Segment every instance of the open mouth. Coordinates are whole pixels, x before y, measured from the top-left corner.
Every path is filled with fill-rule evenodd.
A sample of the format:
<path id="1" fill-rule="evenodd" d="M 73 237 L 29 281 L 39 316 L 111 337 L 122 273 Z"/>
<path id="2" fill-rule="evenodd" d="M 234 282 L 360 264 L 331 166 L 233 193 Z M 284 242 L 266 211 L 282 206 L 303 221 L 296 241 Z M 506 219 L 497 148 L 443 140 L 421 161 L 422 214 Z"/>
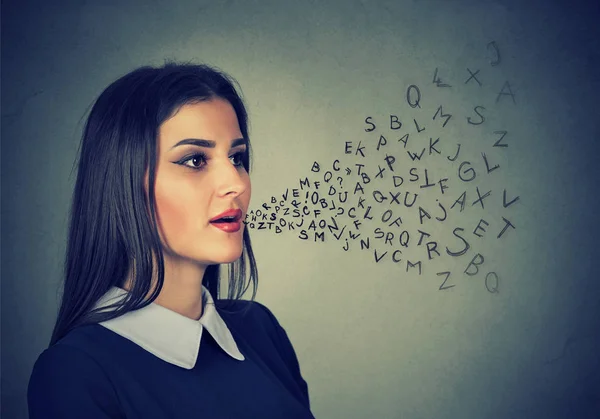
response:
<path id="1" fill-rule="evenodd" d="M 222 213 L 220 217 L 211 220 L 210 223 L 222 224 L 233 223 L 239 223 L 242 217 L 242 212 L 239 208 L 235 210 L 229 210 Z"/>
<path id="2" fill-rule="evenodd" d="M 238 217 L 234 217 L 228 216 L 230 217 L 224 217 L 211 221 L 211 223 L 230 223 L 237 222 L 239 221 Z"/>
<path id="3" fill-rule="evenodd" d="M 242 217 L 242 210 L 235 210 L 226 212 L 227 215 L 220 217 L 210 221 L 213 226 L 225 232 L 230 233 L 234 233 L 238 231 L 243 227 L 240 221 Z"/>

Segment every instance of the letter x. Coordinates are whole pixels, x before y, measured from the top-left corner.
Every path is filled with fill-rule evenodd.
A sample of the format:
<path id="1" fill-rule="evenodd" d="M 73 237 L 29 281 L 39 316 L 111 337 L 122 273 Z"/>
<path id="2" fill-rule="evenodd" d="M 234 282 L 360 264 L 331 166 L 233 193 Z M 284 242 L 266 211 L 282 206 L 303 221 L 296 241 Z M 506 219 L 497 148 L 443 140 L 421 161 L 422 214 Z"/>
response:
<path id="1" fill-rule="evenodd" d="M 470 76 L 465 83 L 466 84 L 472 79 L 473 79 L 480 85 L 478 86 L 482 86 L 481 82 L 477 79 L 476 75 L 478 74 L 480 70 L 475 71 L 475 73 L 473 73 L 468 67 L 467 70 L 470 74 Z"/>

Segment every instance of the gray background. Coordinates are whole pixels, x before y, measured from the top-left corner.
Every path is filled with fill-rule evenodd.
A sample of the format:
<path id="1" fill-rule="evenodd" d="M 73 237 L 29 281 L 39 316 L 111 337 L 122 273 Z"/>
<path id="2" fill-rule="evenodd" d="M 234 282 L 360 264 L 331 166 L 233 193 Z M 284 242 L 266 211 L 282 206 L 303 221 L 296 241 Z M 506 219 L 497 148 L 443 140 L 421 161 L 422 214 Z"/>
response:
<path id="1" fill-rule="evenodd" d="M 536 1 L 218 1 L 6 1 L 2 3 L 2 417 L 26 418 L 26 388 L 33 363 L 48 342 L 56 314 L 75 159 L 85 112 L 104 86 L 139 65 L 160 64 L 166 59 L 205 62 L 221 67 L 240 81 L 250 112 L 254 159 L 252 208 L 256 211 L 308 177 L 313 184 L 336 158 L 353 173 L 331 182 L 352 191 L 359 178 L 355 164 L 361 163 L 373 181 L 363 186 L 375 220 L 363 222 L 361 238 L 371 237 L 371 248 L 361 250 L 358 238 L 344 251 L 345 236 L 338 241 L 329 234 L 323 243 L 300 239 L 300 229 L 280 232 L 250 229 L 260 274 L 258 300 L 269 306 L 289 333 L 309 387 L 313 412 L 318 418 L 534 418 L 592 417 L 600 411 L 600 365 L 597 203 L 600 71 L 597 3 Z M 418 210 L 375 203 L 371 190 L 391 191 L 390 177 L 374 178 L 386 152 L 397 157 L 396 169 L 405 179 L 404 192 L 418 192 L 431 217 L 438 216 L 437 201 L 448 209 L 448 220 L 419 223 Z M 440 244 L 441 256 L 428 261 L 424 246 L 392 247 L 374 238 L 374 229 L 394 230 L 379 219 L 388 206 L 403 217 L 403 228 L 414 234 L 421 228 Z M 427 169 L 432 179 L 448 178 L 446 193 L 407 182 L 409 168 Z M 411 161 L 396 139 L 409 132 L 411 150 L 418 151 L 439 136 L 441 156 L 426 154 L 421 161 Z M 451 232 L 461 226 L 472 247 L 464 256 L 450 257 L 443 249 L 459 250 L 463 245 Z M 459 161 L 470 160 L 478 176 L 472 183 L 458 179 Z M 423 98 L 419 109 L 407 105 L 406 88 L 417 84 Z M 366 158 L 344 153 L 345 141 L 365 145 Z M 475 276 L 463 273 L 477 252 L 486 258 Z M 453 116 L 446 127 L 432 117 L 440 105 Z M 485 279 L 489 271 L 498 276 L 498 292 L 488 292 Z M 466 119 L 478 120 L 473 107 L 484 106 L 486 123 L 471 126 Z M 449 209 L 464 190 L 467 194 L 465 210 Z M 476 201 L 476 188 L 492 192 L 482 208 Z M 389 115 L 396 115 L 404 124 L 399 132 L 389 128 Z M 489 224 L 482 238 L 472 233 L 481 218 Z M 499 130 L 506 130 L 505 148 L 493 147 Z M 497 95 L 508 80 L 516 98 Z M 389 259 L 395 248 L 403 249 L 403 261 L 397 264 Z M 515 226 L 498 239 L 504 216 Z M 500 168 L 487 174 L 481 153 Z M 497 44 L 502 61 L 496 66 L 489 42 Z M 436 67 L 440 78 L 452 87 L 439 87 L 432 82 Z M 518 202 L 505 208 L 502 202 L 503 190 Z M 455 163 L 448 160 L 460 142 L 463 154 Z M 377 123 L 377 130 L 366 133 L 368 115 Z M 388 138 L 387 148 L 375 149 L 381 134 Z M 343 214 L 337 222 L 352 229 L 352 220 Z M 422 274 L 405 264 L 422 260 Z M 469 79 L 467 68 L 478 73 L 481 85 Z M 388 256 L 376 264 L 373 249 Z M 319 174 L 310 170 L 316 160 L 324 168 Z M 445 270 L 452 274 L 441 291 Z M 417 133 L 413 118 L 426 130 Z M 356 195 L 345 206 L 356 206 Z"/>

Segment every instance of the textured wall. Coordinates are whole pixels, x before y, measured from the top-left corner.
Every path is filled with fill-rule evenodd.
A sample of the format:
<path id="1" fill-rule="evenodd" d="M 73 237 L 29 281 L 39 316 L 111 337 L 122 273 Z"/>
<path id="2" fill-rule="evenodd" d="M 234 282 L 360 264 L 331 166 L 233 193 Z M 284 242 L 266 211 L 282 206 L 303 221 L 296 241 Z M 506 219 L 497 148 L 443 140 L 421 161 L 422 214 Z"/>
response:
<path id="1" fill-rule="evenodd" d="M 260 273 L 259 299 L 271 308 L 291 336 L 309 387 L 314 414 L 320 418 L 534 418 L 589 417 L 600 410 L 600 366 L 597 199 L 599 116 L 596 96 L 599 90 L 598 6 L 536 1 L 332 1 L 328 2 L 240 1 L 183 1 L 56 1 L 2 2 L 2 417 L 27 418 L 25 392 L 33 362 L 47 344 L 54 321 L 66 233 L 67 212 L 74 179 L 73 167 L 85 112 L 106 84 L 139 65 L 162 63 L 164 59 L 203 61 L 220 67 L 240 81 L 250 112 L 254 157 L 252 210 L 268 216 L 248 219 Z"/>

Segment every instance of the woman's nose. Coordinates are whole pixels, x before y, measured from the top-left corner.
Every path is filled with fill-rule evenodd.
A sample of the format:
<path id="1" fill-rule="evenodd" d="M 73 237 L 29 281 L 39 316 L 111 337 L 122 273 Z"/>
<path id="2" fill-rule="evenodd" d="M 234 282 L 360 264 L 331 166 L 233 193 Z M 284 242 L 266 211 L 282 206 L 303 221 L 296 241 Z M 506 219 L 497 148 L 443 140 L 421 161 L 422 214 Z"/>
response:
<path id="1" fill-rule="evenodd" d="M 223 196 L 230 194 L 241 195 L 246 189 L 246 173 L 244 167 L 234 166 L 231 162 L 222 165 L 216 175 L 216 181 L 218 193 L 219 195 Z"/>

